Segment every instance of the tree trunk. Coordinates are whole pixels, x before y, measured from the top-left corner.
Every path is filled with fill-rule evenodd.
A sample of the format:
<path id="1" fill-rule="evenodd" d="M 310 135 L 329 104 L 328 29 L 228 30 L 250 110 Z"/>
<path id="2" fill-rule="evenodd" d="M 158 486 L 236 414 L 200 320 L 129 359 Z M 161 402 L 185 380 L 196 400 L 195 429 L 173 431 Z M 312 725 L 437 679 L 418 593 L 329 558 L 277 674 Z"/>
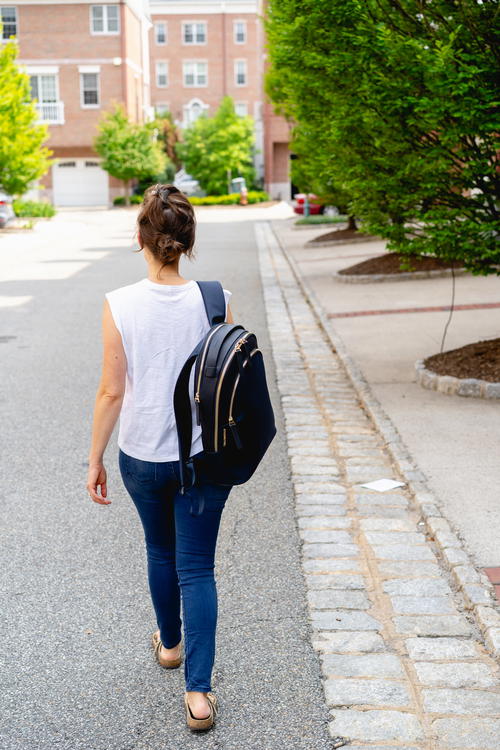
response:
<path id="1" fill-rule="evenodd" d="M 124 180 L 125 192 L 125 205 L 128 206 L 130 205 L 130 180 Z"/>
<path id="2" fill-rule="evenodd" d="M 348 225 L 347 230 L 357 231 L 356 221 L 354 215 L 349 215 L 348 218 Z"/>

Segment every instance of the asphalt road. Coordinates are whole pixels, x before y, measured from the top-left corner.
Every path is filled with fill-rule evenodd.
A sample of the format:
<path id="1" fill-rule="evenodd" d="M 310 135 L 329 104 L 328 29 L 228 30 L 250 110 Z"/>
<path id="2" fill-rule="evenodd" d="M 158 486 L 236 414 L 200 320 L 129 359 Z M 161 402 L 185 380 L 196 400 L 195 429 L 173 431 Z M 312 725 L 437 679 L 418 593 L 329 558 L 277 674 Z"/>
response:
<path id="1" fill-rule="evenodd" d="M 220 278 L 233 293 L 232 306 L 235 318 L 254 330 L 264 351 L 278 423 L 278 435 L 258 472 L 248 484 L 233 490 L 223 515 L 217 557 L 219 620 L 214 687 L 222 707 L 215 730 L 201 736 L 191 734 L 185 725 L 182 669 L 166 673 L 154 661 L 149 639 L 155 624 L 147 587 L 142 527 L 119 477 L 115 436 L 107 452 L 111 506 L 93 505 L 85 490 L 90 423 L 101 358 L 100 322 L 104 292 L 145 276 L 143 257 L 132 253 L 132 212 L 63 213 L 40 235 L 0 239 L 0 405 L 2 413 L 0 499 L 2 510 L 0 557 L 2 576 L 1 750 L 160 750 L 189 750 L 200 747 L 221 750 L 324 750 L 331 747 L 317 657 L 311 646 L 281 414 L 266 329 L 252 221 L 227 221 L 242 215 L 238 211 L 200 214 L 197 261 L 184 267 L 184 275 L 195 278 Z"/>

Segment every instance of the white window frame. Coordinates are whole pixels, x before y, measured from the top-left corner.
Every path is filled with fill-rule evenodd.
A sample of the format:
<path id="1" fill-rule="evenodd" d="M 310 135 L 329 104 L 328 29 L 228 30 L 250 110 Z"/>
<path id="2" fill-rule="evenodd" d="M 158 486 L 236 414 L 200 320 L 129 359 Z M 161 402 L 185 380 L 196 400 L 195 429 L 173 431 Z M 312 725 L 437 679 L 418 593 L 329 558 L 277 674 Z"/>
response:
<path id="1" fill-rule="evenodd" d="M 246 59 L 235 59 L 234 62 L 234 80 L 235 86 L 240 87 L 244 87 L 248 85 L 248 67 Z M 238 82 L 238 73 L 239 75 L 238 66 L 242 64 L 244 65 L 244 73 L 245 81 L 242 83 Z"/>
<path id="2" fill-rule="evenodd" d="M 11 37 L 18 38 L 19 34 L 19 15 L 17 10 L 17 6 L 12 5 L 8 4 L 2 4 L 0 7 L 1 9 L 5 8 L 5 9 L 9 8 L 14 10 L 15 21 L 14 21 L 16 29 L 14 34 L 9 37 L 4 37 L 3 35 L 4 31 L 4 27 L 2 27 L 2 36 L 0 40 L 1 43 L 9 41 Z M 0 12 L 0 21 L 2 17 Z"/>
<path id="3" fill-rule="evenodd" d="M 248 114 L 248 102 L 246 101 L 236 101 L 235 104 L 235 111 L 238 116 L 247 116 Z M 239 106 L 240 107 L 244 107 L 245 108 L 245 112 L 246 113 L 242 114 L 237 111 Z"/>
<path id="4" fill-rule="evenodd" d="M 187 104 L 183 105 L 183 116 L 182 127 L 188 127 L 199 118 L 192 119 L 191 114 L 190 115 L 193 105 L 198 105 L 200 111 L 199 116 L 203 115 L 203 114 L 208 112 L 209 108 L 209 105 L 204 103 L 200 98 L 194 96 Z"/>
<path id="5" fill-rule="evenodd" d="M 183 67 L 183 88 L 206 88 L 208 85 L 208 60 L 183 60 L 182 69 Z M 190 65 L 194 65 L 196 66 L 201 64 L 205 66 L 205 83 L 198 83 L 198 73 L 196 73 L 195 80 L 193 84 L 186 84 L 186 66 Z"/>
<path id="6" fill-rule="evenodd" d="M 207 44 L 208 32 L 208 26 L 207 21 L 201 20 L 195 21 L 182 21 L 181 26 L 181 38 L 182 44 L 186 46 L 205 45 Z M 187 26 L 196 26 L 201 24 L 204 28 L 204 41 L 197 41 L 196 37 L 196 33 L 193 35 L 194 39 L 193 41 L 185 41 L 185 30 Z"/>
<path id="7" fill-rule="evenodd" d="M 60 98 L 59 75 L 59 66 L 27 66 L 25 71 L 29 77 L 53 76 L 55 80 L 55 101 L 43 100 L 37 99 L 37 107 L 38 111 L 43 110 L 43 105 L 53 106 L 56 115 L 55 119 L 45 118 L 39 117 L 40 122 L 54 125 L 57 124 L 64 124 L 64 105 Z M 41 92 L 41 85 L 39 81 L 37 85 L 39 95 Z M 31 91 L 31 82 L 30 89 Z"/>
<path id="8" fill-rule="evenodd" d="M 165 46 L 168 42 L 168 25 L 166 21 L 159 21 L 154 23 L 154 32 L 155 44 L 158 46 Z M 158 41 L 158 27 L 163 25 L 164 29 L 164 33 L 165 41 Z"/>
<path id="9" fill-rule="evenodd" d="M 82 109 L 99 109 L 101 106 L 101 91 L 100 68 L 93 66 L 79 66 L 80 90 L 80 104 Z M 84 100 L 84 74 L 93 74 L 97 76 L 96 80 L 97 84 L 96 88 L 97 92 L 97 103 L 93 104 L 86 104 Z"/>
<path id="10" fill-rule="evenodd" d="M 55 100 L 54 102 L 37 99 L 38 104 L 54 104 L 60 101 L 59 94 L 59 79 L 58 72 L 51 72 L 40 70 L 42 71 L 34 71 L 29 73 L 30 78 L 35 77 L 39 78 L 42 76 L 53 76 L 55 80 Z M 41 86 L 39 81 L 38 83 L 38 88 L 39 94 L 41 91 Z"/>
<path id="11" fill-rule="evenodd" d="M 247 21 L 244 19 L 235 19 L 233 22 L 233 40 L 235 44 L 240 45 L 246 44 L 247 40 Z M 241 41 L 237 39 L 237 28 L 240 23 L 243 27 L 244 39 Z"/>
<path id="12" fill-rule="evenodd" d="M 157 60 L 155 64 L 155 83 L 157 88 L 168 88 L 169 82 L 169 70 L 168 61 L 164 60 Z M 160 74 L 158 68 L 159 65 L 165 66 L 165 70 L 166 84 L 159 84 L 159 78 Z"/>
<path id="13" fill-rule="evenodd" d="M 89 6 L 89 16 L 90 31 L 91 35 L 101 36 L 106 35 L 119 35 L 121 31 L 120 5 L 116 4 L 97 4 L 95 3 Z M 103 31 L 98 31 L 94 30 L 93 23 L 93 8 L 98 7 L 103 8 Z M 117 17 L 118 27 L 116 31 L 108 31 L 108 8 L 111 6 L 117 8 Z"/>
<path id="14" fill-rule="evenodd" d="M 161 116 L 167 112 L 170 112 L 170 103 L 168 102 L 157 102 L 154 106 L 154 107 L 155 116 Z M 164 110 L 162 112 L 158 111 L 160 110 Z"/>

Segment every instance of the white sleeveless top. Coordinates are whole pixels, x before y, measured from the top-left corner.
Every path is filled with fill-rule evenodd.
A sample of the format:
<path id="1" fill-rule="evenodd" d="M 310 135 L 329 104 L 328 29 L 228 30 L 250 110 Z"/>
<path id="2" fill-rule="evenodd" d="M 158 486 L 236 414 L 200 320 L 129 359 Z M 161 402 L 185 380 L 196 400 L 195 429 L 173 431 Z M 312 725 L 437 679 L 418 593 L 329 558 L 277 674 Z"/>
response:
<path id="1" fill-rule="evenodd" d="M 174 387 L 180 370 L 195 346 L 210 328 L 200 289 L 193 279 L 182 285 L 159 284 L 146 278 L 106 293 L 113 319 L 121 335 L 127 361 L 126 386 L 120 416 L 118 443 L 123 452 L 135 458 L 147 461 L 178 461 L 178 444 L 173 404 Z M 196 424 L 192 384 L 194 375 L 192 370 L 190 384 L 193 418 L 193 436 L 190 456 L 202 451 L 201 427 Z M 226 311 L 231 292 L 225 289 Z"/>

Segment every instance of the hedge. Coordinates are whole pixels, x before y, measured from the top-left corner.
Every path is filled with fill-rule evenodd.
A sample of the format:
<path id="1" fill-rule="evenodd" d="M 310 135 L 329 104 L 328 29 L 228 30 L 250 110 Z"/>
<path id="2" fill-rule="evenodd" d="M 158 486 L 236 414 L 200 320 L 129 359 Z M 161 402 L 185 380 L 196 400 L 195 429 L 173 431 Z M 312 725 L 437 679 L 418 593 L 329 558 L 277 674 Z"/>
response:
<path id="1" fill-rule="evenodd" d="M 52 204 L 48 202 L 31 201 L 29 200 L 24 201 L 20 199 L 14 199 L 12 204 L 14 212 L 18 217 L 51 217 L 55 215 L 56 211 Z"/>
<path id="2" fill-rule="evenodd" d="M 192 204 L 196 206 L 211 205 L 230 205 L 239 204 L 241 196 L 240 193 L 231 193 L 231 194 L 216 196 L 213 195 L 201 197 L 190 197 L 189 199 Z M 249 204 L 257 203 L 267 201 L 269 200 L 269 195 L 263 191 L 248 191 L 247 198 Z"/>
<path id="3" fill-rule="evenodd" d="M 143 203 L 143 195 L 132 194 L 129 199 L 131 205 L 135 205 Z M 113 199 L 113 205 L 118 206 L 125 205 L 125 196 L 118 196 Z"/>

